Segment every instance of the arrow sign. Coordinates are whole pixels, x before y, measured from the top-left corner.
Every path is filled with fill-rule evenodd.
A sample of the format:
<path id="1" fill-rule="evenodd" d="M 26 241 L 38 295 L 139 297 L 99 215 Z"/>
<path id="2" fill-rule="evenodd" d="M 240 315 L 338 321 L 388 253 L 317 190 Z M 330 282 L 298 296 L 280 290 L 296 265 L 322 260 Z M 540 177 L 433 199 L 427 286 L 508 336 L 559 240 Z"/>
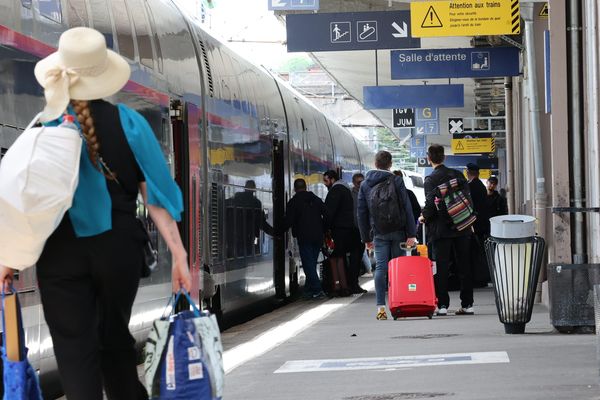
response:
<path id="1" fill-rule="evenodd" d="M 393 22 L 392 27 L 398 32 L 393 32 L 392 35 L 396 38 L 404 38 L 408 37 L 408 27 L 406 22 L 402 22 L 404 27 L 400 27 L 396 22 Z"/>
<path id="2" fill-rule="evenodd" d="M 288 52 L 342 51 L 388 49 L 419 48 L 421 44 L 419 39 L 412 38 L 410 34 L 410 13 L 406 10 L 401 11 L 334 13 L 290 14 L 286 16 L 287 44 Z M 296 0 L 286 0 L 293 5 Z"/>

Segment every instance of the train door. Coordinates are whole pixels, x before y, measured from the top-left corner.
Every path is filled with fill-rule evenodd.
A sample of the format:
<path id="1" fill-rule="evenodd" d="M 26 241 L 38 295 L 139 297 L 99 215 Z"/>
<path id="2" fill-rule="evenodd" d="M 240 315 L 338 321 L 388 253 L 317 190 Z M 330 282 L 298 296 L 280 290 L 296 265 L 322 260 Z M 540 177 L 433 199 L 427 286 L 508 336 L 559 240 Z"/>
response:
<path id="1" fill-rule="evenodd" d="M 273 188 L 272 192 L 273 202 L 273 227 L 276 232 L 282 232 L 283 230 L 285 207 L 285 150 L 283 141 L 276 138 L 273 139 L 272 156 L 272 172 Z M 286 260 L 285 253 L 286 247 L 285 236 L 276 233 L 274 237 L 274 256 L 273 260 L 274 274 L 274 280 L 277 298 L 286 298 Z"/>

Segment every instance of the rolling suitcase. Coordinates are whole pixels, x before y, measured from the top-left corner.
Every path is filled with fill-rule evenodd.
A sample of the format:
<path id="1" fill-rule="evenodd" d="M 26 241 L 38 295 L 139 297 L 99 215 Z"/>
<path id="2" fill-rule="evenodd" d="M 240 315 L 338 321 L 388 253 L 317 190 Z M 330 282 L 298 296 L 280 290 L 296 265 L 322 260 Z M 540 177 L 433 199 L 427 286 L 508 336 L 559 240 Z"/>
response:
<path id="1" fill-rule="evenodd" d="M 427 316 L 430 320 L 435 312 L 437 301 L 434 284 L 432 262 L 426 257 L 408 255 L 390 260 L 388 267 L 389 280 L 388 299 L 390 311 L 394 320 L 400 317 L 406 317 Z M 405 249 L 409 255 L 411 249 Z"/>
<path id="2" fill-rule="evenodd" d="M 329 297 L 335 297 L 337 296 L 342 297 L 349 296 L 351 293 L 347 283 L 346 272 L 344 264 L 344 259 L 341 257 L 330 257 L 323 262 L 323 288 Z"/>

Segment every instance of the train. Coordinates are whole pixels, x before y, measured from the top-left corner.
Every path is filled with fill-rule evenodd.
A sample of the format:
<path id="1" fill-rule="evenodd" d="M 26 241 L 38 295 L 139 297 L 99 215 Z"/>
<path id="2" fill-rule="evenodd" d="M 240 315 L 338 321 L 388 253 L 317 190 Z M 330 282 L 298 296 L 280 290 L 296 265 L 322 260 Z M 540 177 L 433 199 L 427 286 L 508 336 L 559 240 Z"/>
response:
<path id="1" fill-rule="evenodd" d="M 36 62 L 56 50 L 60 34 L 70 28 L 85 25 L 103 33 L 109 47 L 127 59 L 132 69 L 131 78 L 122 91 L 108 100 L 124 103 L 137 110 L 150 122 L 174 177 L 184 193 L 185 213 L 179 227 L 188 252 L 193 281 L 192 298 L 222 318 L 269 299 L 285 299 L 297 292 L 301 284 L 298 258 L 290 235 L 282 232 L 286 201 L 291 197 L 293 180 L 300 177 L 305 178 L 311 191 L 324 198 L 327 191 L 321 177 L 325 170 L 338 170 L 347 181 L 356 172 L 364 172 L 373 166 L 373 152 L 328 118 L 275 74 L 242 58 L 204 29 L 197 20 L 189 17 L 172 0 L 0 0 L 0 158 L 44 105 L 43 91 L 34 78 L 33 70 Z M 23 309 L 26 342 L 30 361 L 37 370 L 46 396 L 51 398 L 61 392 L 51 338 L 44 320 L 37 285 L 35 267 L 22 271 L 15 283 Z M 170 254 L 149 220 L 150 233 L 158 252 L 158 265 L 151 276 L 141 281 L 129 327 L 139 343 L 143 343 L 153 320 L 160 317 L 171 295 Z"/>

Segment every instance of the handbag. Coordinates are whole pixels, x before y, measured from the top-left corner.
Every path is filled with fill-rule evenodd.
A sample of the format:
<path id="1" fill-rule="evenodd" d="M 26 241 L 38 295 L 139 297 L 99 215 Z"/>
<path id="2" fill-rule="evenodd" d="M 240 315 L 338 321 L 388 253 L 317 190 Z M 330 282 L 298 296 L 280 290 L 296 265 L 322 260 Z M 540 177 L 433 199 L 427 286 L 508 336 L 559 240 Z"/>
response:
<path id="1" fill-rule="evenodd" d="M 224 385 L 223 351 L 219 328 L 215 316 L 199 310 L 185 289 L 181 289 L 168 303 L 169 314 L 154 322 L 145 346 L 145 360 L 144 364 L 146 387 L 150 398 L 164 400 L 187 400 L 191 399 L 206 400 L 217 400 L 222 398 Z M 193 311 L 187 310 L 174 314 L 175 307 L 182 297 L 186 298 Z"/>
<path id="2" fill-rule="evenodd" d="M 4 390 L 3 400 L 43 400 L 36 371 L 32 367 L 27 359 L 27 353 L 28 349 L 25 346 L 25 339 L 22 321 L 21 310 L 17 293 L 11 285 L 12 293 L 7 294 L 2 289 L 2 320 L 3 324 L 2 341 L 3 382 Z"/>
<path id="3" fill-rule="evenodd" d="M 50 127 L 45 126 L 35 127 L 40 115 L 38 114 L 7 151 L 0 164 L 0 264 L 21 270 L 34 265 L 38 260 L 47 239 L 58 226 L 65 213 L 71 206 L 78 182 L 82 140 L 78 130 L 62 126 Z"/>

